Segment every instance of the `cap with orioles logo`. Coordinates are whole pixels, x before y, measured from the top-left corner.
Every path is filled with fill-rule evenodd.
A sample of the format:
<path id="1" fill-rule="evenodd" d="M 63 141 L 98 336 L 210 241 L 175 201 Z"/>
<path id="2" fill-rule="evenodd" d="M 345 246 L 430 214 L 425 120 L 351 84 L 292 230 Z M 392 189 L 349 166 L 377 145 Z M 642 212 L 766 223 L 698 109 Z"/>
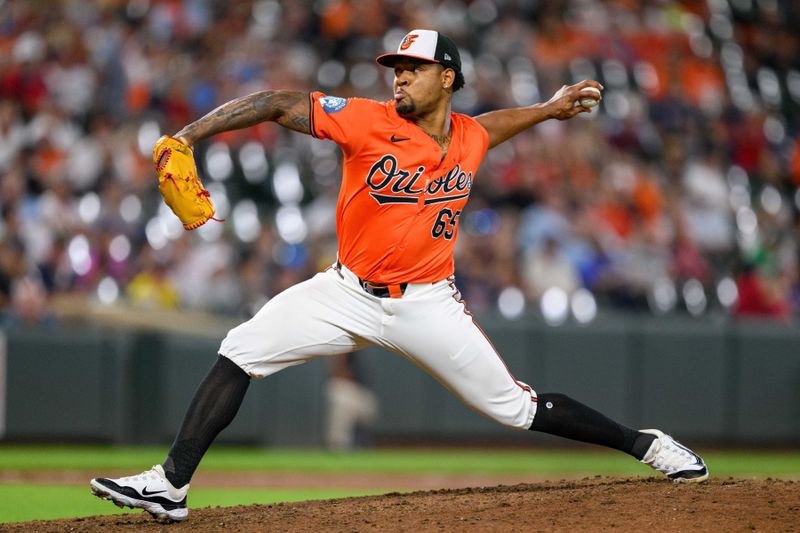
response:
<path id="1" fill-rule="evenodd" d="M 414 58 L 441 64 L 444 68 L 452 68 L 456 74 L 456 81 L 454 85 L 454 90 L 458 90 L 464 83 L 461 71 L 461 61 L 458 49 L 454 42 L 446 36 L 436 31 L 420 29 L 409 31 L 402 40 L 399 45 L 396 53 L 389 53 L 381 55 L 376 58 L 377 63 L 387 67 L 393 67 L 396 62 L 403 58 Z"/>

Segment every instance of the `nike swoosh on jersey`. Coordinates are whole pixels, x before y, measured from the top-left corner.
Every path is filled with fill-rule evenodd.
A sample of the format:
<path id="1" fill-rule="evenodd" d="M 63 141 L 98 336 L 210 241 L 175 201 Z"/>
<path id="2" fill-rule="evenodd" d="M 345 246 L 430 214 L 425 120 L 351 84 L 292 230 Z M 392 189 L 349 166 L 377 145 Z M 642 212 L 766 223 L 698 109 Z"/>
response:
<path id="1" fill-rule="evenodd" d="M 397 137 L 393 134 L 390 139 L 392 143 L 399 142 L 409 140 L 411 138 Z"/>

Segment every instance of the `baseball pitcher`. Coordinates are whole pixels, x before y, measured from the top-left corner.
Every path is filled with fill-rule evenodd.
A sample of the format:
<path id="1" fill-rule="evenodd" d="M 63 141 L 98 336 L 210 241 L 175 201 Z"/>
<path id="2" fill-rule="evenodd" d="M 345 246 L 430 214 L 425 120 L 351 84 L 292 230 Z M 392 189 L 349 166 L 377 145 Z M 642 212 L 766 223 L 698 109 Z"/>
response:
<path id="1" fill-rule="evenodd" d="M 191 146 L 218 133 L 272 121 L 284 127 L 339 144 L 344 157 L 337 211 L 338 260 L 328 269 L 274 297 L 249 320 L 231 330 L 221 343 L 218 359 L 197 390 L 165 462 L 139 475 L 114 479 L 97 478 L 90 481 L 92 493 L 121 505 L 145 509 L 161 522 L 186 520 L 189 480 L 215 437 L 235 416 L 251 379 L 262 378 L 317 357 L 351 352 L 371 344 L 396 352 L 431 374 L 469 407 L 509 428 L 538 431 L 613 448 L 629 454 L 677 482 L 699 482 L 708 479 L 708 468 L 698 455 L 657 429 L 635 431 L 560 393 L 538 393 L 514 377 L 470 313 L 456 286 L 453 256 L 461 216 L 486 151 L 546 119 L 564 120 L 591 110 L 601 97 L 602 86 L 592 79 L 561 88 L 548 102 L 521 108 L 499 110 L 472 117 L 450 111 L 452 95 L 465 84 L 458 49 L 449 38 L 433 30 L 413 30 L 403 38 L 396 52 L 379 56 L 376 62 L 394 70 L 393 97 L 388 101 L 336 97 L 318 92 L 264 91 L 232 100 L 155 145 L 154 157 L 162 194 L 189 230 L 213 217 L 214 208 L 195 171 Z"/>

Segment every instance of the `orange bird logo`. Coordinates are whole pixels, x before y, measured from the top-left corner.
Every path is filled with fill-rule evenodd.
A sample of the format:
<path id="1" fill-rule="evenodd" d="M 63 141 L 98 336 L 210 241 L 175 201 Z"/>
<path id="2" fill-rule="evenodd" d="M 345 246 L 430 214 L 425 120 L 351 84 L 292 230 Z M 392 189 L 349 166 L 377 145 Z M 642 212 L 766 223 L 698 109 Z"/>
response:
<path id="1" fill-rule="evenodd" d="M 406 35 L 401 43 L 400 48 L 400 50 L 404 50 L 408 49 L 419 36 L 420 35 L 414 34 L 409 34 L 411 35 Z"/>

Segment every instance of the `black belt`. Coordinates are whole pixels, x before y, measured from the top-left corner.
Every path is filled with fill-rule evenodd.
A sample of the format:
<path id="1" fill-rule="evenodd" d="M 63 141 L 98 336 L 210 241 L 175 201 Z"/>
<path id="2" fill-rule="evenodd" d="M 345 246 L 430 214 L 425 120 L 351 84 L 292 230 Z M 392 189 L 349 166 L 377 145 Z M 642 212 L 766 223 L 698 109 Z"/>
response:
<path id="1" fill-rule="evenodd" d="M 406 290 L 408 283 L 392 284 L 383 284 L 371 282 L 357 277 L 361 288 L 370 295 L 380 298 L 401 298 Z M 336 268 L 338 271 L 342 265 L 337 259 Z"/>
<path id="2" fill-rule="evenodd" d="M 360 285 L 365 292 L 379 298 L 401 298 L 406 290 L 408 283 L 392 284 L 377 284 L 358 278 Z"/>

